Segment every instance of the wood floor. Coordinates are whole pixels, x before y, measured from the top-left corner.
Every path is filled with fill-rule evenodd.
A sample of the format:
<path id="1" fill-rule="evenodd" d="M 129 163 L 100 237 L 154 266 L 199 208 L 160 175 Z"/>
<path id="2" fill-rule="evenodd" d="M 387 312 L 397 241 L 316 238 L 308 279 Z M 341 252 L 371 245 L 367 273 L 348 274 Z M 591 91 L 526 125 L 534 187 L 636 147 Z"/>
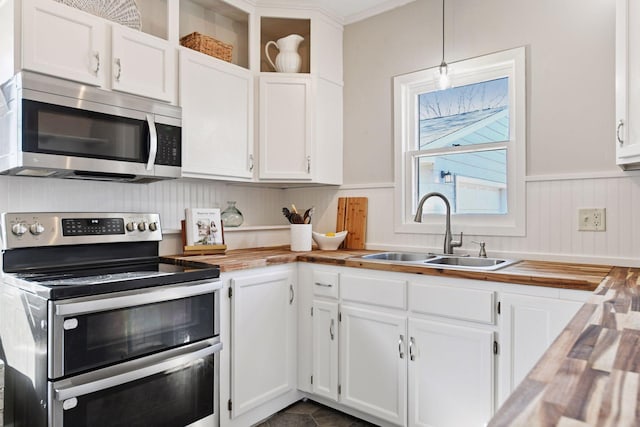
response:
<path id="1" fill-rule="evenodd" d="M 319 404 L 310 400 L 302 400 L 286 408 L 259 424 L 255 427 L 371 427 L 375 425 Z"/>

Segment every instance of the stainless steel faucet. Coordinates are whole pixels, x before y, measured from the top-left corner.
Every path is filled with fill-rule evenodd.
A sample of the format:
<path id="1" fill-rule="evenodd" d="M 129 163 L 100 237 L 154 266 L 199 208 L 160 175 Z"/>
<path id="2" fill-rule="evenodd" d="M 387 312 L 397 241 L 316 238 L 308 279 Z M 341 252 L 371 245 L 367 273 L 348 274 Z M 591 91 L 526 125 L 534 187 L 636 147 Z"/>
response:
<path id="1" fill-rule="evenodd" d="M 423 206 L 427 199 L 431 197 L 439 197 L 444 201 L 446 208 L 446 221 L 444 241 L 444 254 L 453 254 L 453 248 L 462 246 L 463 234 L 461 231 L 459 241 L 452 241 L 451 224 L 451 208 L 448 199 L 442 194 L 438 192 L 430 192 L 422 197 L 418 205 L 417 211 L 414 220 L 416 222 L 422 222 Z"/>

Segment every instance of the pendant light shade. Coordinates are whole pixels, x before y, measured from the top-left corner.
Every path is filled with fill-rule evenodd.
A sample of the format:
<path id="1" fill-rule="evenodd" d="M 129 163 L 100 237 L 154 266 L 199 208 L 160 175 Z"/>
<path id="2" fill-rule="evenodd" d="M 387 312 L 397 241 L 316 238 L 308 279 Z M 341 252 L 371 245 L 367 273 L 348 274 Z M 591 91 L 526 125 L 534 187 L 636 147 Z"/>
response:
<path id="1" fill-rule="evenodd" d="M 445 60 L 445 0 L 442 0 L 442 60 L 439 69 L 439 85 L 440 89 L 445 89 L 450 87 L 450 81 L 448 73 L 448 66 Z"/>

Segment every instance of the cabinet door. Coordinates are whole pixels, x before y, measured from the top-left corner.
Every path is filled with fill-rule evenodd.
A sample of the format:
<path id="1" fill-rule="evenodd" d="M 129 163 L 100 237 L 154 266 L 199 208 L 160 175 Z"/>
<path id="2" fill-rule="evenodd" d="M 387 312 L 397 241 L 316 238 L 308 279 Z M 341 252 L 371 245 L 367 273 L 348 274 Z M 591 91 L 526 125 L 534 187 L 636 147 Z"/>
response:
<path id="1" fill-rule="evenodd" d="M 409 426 L 435 427 L 484 426 L 493 415 L 494 385 L 493 331 L 470 327 L 453 325 L 431 321 L 409 319 L 409 366 L 408 370 L 409 374 Z"/>
<path id="2" fill-rule="evenodd" d="M 504 294 L 501 299 L 500 335 L 501 339 L 500 358 L 500 394 L 499 403 L 504 402 L 508 396 L 519 384 L 583 304 L 582 302 L 555 299 L 512 294 Z"/>
<path id="3" fill-rule="evenodd" d="M 335 302 L 330 302 L 314 300 L 313 305 L 313 393 L 337 401 L 338 397 L 338 304 Z"/>
<path id="4" fill-rule="evenodd" d="M 260 153 L 260 179 L 305 180 L 311 179 L 311 173 L 313 166 L 311 154 L 312 127 L 311 102 L 311 81 L 309 76 L 292 77 L 272 76 L 261 76 L 260 81 L 260 125 L 259 129 Z"/>
<path id="5" fill-rule="evenodd" d="M 183 110 L 183 159 L 182 170 L 184 175 L 198 178 L 217 177 L 251 179 L 253 175 L 253 79 L 250 71 L 198 53 L 185 50 L 180 50 L 180 104 Z"/>
<path id="6" fill-rule="evenodd" d="M 640 79 L 635 77 L 640 73 L 640 24 L 640 3 L 632 0 L 616 0 L 616 127 L 616 148 L 617 164 L 623 167 L 627 164 L 640 162 L 640 94 Z"/>
<path id="7" fill-rule="evenodd" d="M 341 309 L 340 346 L 340 379 L 341 391 L 340 400 L 343 404 L 398 425 L 406 425 L 406 391 L 407 371 L 405 354 L 406 350 L 406 318 L 381 312 L 344 306 Z"/>
<path id="8" fill-rule="evenodd" d="M 296 313 L 295 292 L 292 272 L 275 272 L 266 274 L 231 279 L 232 294 L 231 317 L 231 344 L 232 348 L 231 365 L 231 383 L 232 417 L 236 417 L 295 388 L 296 384 L 296 330 L 295 325 Z"/>
<path id="9" fill-rule="evenodd" d="M 65 5 L 51 1 L 33 0 L 24 0 L 22 10 L 23 21 L 22 32 L 22 67 L 26 69 L 91 85 L 98 86 L 102 84 L 104 71 L 107 59 L 105 55 L 105 24 L 98 19 L 86 13 Z"/>
<path id="10" fill-rule="evenodd" d="M 111 83 L 112 89 L 133 94 L 154 98 L 165 101 L 172 101 L 174 96 L 175 80 L 175 49 L 170 47 L 168 42 L 150 35 L 118 25 L 112 25 L 112 36 Z"/>

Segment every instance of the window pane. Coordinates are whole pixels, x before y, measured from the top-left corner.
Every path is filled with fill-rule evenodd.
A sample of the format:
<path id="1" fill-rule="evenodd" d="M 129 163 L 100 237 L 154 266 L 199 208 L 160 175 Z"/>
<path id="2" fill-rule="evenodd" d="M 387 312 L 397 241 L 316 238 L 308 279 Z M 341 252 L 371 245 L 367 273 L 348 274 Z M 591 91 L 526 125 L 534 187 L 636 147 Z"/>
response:
<path id="1" fill-rule="evenodd" d="M 508 77 L 478 83 L 420 94 L 418 98 L 419 118 L 419 150 L 445 147 L 470 145 L 505 141 L 509 140 L 509 132 Z"/>
<path id="2" fill-rule="evenodd" d="M 424 195 L 430 192 L 439 192 L 447 197 L 451 205 L 452 214 L 507 214 L 507 183 L 506 178 L 507 168 L 506 149 L 498 149 L 478 152 L 416 157 L 418 172 L 417 176 L 418 198 L 416 202 Z M 445 214 L 445 206 L 439 198 L 431 198 L 425 203 L 423 212 L 430 214 Z"/>

